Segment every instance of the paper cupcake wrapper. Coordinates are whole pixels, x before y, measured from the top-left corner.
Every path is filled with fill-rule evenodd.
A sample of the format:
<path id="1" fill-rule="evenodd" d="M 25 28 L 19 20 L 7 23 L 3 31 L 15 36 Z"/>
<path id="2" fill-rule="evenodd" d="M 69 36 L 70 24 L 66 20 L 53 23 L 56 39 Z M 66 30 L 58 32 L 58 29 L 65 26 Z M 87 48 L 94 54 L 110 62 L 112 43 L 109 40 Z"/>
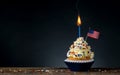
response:
<path id="1" fill-rule="evenodd" d="M 75 60 L 77 61 L 73 60 L 65 59 L 67 60 L 64 60 L 65 63 L 71 71 L 88 71 L 91 67 L 94 62 L 94 59 L 88 60 Z"/>
<path id="2" fill-rule="evenodd" d="M 66 59 L 63 61 L 73 63 L 87 63 L 95 61 L 93 60 L 95 59 L 85 60 L 72 60 Z"/>

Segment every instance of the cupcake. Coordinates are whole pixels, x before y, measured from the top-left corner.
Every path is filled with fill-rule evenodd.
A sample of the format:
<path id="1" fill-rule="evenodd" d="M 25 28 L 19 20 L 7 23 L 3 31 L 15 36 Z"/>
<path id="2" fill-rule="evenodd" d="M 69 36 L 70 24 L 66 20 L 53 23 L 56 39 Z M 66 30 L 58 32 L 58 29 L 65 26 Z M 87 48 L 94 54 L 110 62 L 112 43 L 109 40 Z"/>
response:
<path id="1" fill-rule="evenodd" d="M 71 71 L 88 71 L 91 67 L 94 62 L 94 52 L 91 51 L 91 48 L 88 44 L 84 39 L 83 37 L 79 37 L 78 39 L 77 37 L 77 40 L 73 42 L 73 43 L 70 47 L 67 53 L 67 59 L 64 60 L 65 63 Z"/>

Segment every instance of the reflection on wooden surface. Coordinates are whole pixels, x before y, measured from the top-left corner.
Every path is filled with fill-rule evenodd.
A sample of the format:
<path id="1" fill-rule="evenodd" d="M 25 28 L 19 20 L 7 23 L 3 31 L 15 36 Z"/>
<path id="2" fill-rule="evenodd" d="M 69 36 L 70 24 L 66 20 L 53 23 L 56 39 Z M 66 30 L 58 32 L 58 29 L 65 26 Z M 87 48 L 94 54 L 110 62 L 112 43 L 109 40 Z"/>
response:
<path id="1" fill-rule="evenodd" d="M 0 70 L 0 75 L 120 75 L 120 69 L 107 69 L 103 68 L 105 69 L 98 68 L 94 69 L 96 68 L 92 69 L 91 69 L 87 72 L 73 72 L 68 69 L 62 68 L 47 68 L 41 67 L 43 68 L 39 67 L 5 67 L 7 68 L 1 67 Z"/>

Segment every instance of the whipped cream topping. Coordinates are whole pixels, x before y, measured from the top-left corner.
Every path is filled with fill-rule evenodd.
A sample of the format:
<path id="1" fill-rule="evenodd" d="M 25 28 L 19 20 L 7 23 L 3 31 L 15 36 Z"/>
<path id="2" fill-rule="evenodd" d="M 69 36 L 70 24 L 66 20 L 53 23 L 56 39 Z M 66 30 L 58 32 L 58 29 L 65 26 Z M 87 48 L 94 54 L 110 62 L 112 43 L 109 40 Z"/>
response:
<path id="1" fill-rule="evenodd" d="M 83 37 L 79 37 L 78 39 L 77 37 L 77 40 L 73 42 L 73 43 L 70 47 L 68 52 L 67 53 L 67 57 L 70 58 L 75 58 L 80 60 L 84 60 L 82 59 L 87 60 L 95 58 L 94 57 L 94 52 L 91 51 L 91 48 L 88 44 L 84 39 Z"/>

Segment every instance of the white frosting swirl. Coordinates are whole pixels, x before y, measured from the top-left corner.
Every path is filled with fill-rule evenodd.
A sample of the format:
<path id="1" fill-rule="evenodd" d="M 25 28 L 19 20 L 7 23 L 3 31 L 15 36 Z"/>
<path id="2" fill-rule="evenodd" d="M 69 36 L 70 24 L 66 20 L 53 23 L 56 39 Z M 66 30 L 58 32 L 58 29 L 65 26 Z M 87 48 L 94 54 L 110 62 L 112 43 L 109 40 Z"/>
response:
<path id="1" fill-rule="evenodd" d="M 82 59 L 80 60 L 85 59 L 83 60 L 88 59 L 93 59 L 94 57 L 94 52 L 91 51 L 91 48 L 88 44 L 84 39 L 83 37 L 79 37 L 78 39 L 77 37 L 77 40 L 73 42 L 73 43 L 70 47 L 68 52 L 67 53 L 67 57 L 69 58 L 73 58 Z"/>

